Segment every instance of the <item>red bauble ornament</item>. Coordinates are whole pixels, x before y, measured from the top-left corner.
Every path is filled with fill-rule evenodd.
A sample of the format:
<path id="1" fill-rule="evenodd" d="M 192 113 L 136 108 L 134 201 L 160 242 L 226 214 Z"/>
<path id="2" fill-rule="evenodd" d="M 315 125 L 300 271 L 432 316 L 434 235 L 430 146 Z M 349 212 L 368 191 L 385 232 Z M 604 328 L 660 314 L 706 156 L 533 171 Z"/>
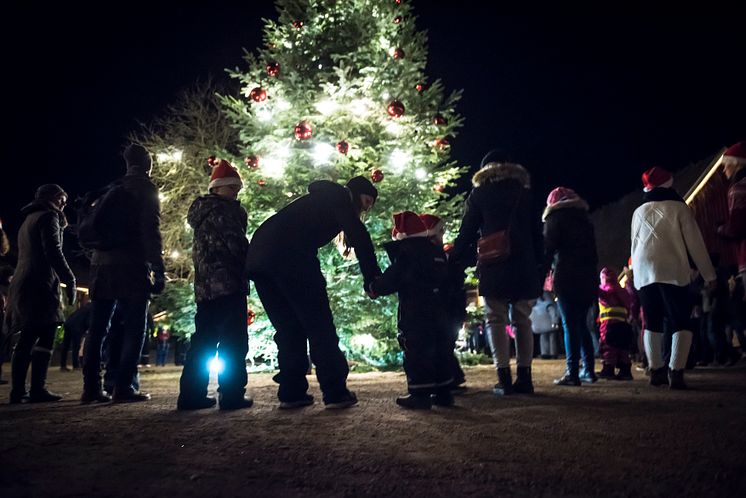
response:
<path id="1" fill-rule="evenodd" d="M 400 24 L 402 20 L 402 16 L 398 15 L 393 20 L 394 24 Z"/>
<path id="2" fill-rule="evenodd" d="M 217 161 L 218 162 L 215 156 L 213 155 L 212 155 L 208 157 L 207 160 L 208 165 L 212 167 L 217 165 Z"/>
<path id="3" fill-rule="evenodd" d="M 444 186 L 441 184 L 436 184 L 433 188 L 433 190 L 440 193 L 444 191 Z"/>
<path id="4" fill-rule="evenodd" d="M 405 57 L 405 53 L 403 49 L 399 48 L 397 48 L 394 50 L 393 57 L 395 60 L 403 59 Z"/>
<path id="5" fill-rule="evenodd" d="M 247 325 L 249 326 L 253 324 L 255 322 L 256 318 L 256 313 L 252 311 L 254 310 L 248 309 L 247 310 Z"/>
<path id="6" fill-rule="evenodd" d="M 422 92 L 428 89 L 429 89 L 430 85 L 429 83 L 424 83 L 420 82 L 415 85 L 416 90 L 421 93 Z"/>
<path id="7" fill-rule="evenodd" d="M 256 155 L 250 155 L 245 157 L 244 161 L 247 167 L 251 169 L 255 170 L 259 168 L 260 157 Z"/>
<path id="8" fill-rule="evenodd" d="M 387 107 L 387 111 L 389 115 L 396 118 L 400 118 L 405 112 L 405 108 L 404 104 L 400 101 L 395 99 L 389 103 Z"/>
<path id="9" fill-rule="evenodd" d="M 266 100 L 267 96 L 266 90 L 265 90 L 261 87 L 256 87 L 250 91 L 249 96 L 250 98 L 256 102 L 261 102 L 265 100 Z"/>
<path id="10" fill-rule="evenodd" d="M 292 24 L 294 28 L 299 29 L 301 29 L 302 28 L 304 24 L 302 20 L 295 20 Z"/>
<path id="11" fill-rule="evenodd" d="M 311 124 L 306 121 L 301 121 L 294 127 L 294 132 L 296 139 L 301 140 L 306 140 L 312 137 L 313 130 Z"/>
<path id="12" fill-rule="evenodd" d="M 260 187 L 262 187 L 266 186 L 266 181 L 264 180 L 258 180 L 257 183 Z"/>
<path id="13" fill-rule="evenodd" d="M 442 138 L 436 139 L 433 144 L 437 149 L 442 151 L 443 150 L 449 147 L 450 147 L 450 141 L 447 136 Z"/>
<path id="14" fill-rule="evenodd" d="M 340 154 L 347 154 L 349 150 L 349 143 L 343 140 L 336 144 L 336 148 Z"/>
<path id="15" fill-rule="evenodd" d="M 370 175 L 372 182 L 377 183 L 383 180 L 384 178 L 384 173 L 379 169 L 373 169 Z"/>
<path id="16" fill-rule="evenodd" d="M 265 67 L 266 71 L 269 76 L 274 77 L 278 76 L 280 72 L 280 65 L 277 61 L 274 61 L 267 63 Z"/>
<path id="17" fill-rule="evenodd" d="M 401 4 L 401 0 L 395 0 L 395 2 L 398 6 L 399 5 Z"/>
<path id="18" fill-rule="evenodd" d="M 444 117 L 440 114 L 436 114 L 433 118 L 433 123 L 437 126 L 447 125 L 447 121 L 445 117 Z"/>

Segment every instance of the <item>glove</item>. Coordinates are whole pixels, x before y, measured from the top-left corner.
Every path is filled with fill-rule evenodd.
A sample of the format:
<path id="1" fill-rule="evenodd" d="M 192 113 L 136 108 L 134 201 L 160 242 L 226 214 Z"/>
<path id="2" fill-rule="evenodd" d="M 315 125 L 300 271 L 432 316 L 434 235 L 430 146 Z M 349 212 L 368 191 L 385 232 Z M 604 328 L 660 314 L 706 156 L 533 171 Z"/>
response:
<path id="1" fill-rule="evenodd" d="M 164 291 L 166 282 L 165 277 L 165 273 L 161 270 L 154 270 L 154 278 L 152 288 L 151 290 L 152 294 L 160 294 Z"/>
<path id="2" fill-rule="evenodd" d="M 370 299 L 376 299 L 379 295 L 372 289 L 373 283 L 381 277 L 377 276 L 371 281 L 365 284 L 364 285 L 364 290 L 367 295 Z"/>
<path id="3" fill-rule="evenodd" d="M 77 282 L 73 281 L 66 284 L 65 290 L 65 294 L 68 302 L 71 306 L 75 304 L 76 300 L 76 283 Z"/>

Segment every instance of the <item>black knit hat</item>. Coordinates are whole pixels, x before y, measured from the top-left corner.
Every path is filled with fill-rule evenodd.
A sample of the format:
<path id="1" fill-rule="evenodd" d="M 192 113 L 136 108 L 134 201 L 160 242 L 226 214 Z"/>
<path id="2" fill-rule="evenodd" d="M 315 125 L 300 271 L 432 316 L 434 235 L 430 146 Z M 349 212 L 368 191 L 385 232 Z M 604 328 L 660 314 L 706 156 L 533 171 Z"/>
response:
<path id="1" fill-rule="evenodd" d="M 480 168 L 484 167 L 486 164 L 493 163 L 506 163 L 513 162 L 507 152 L 501 149 L 493 149 L 486 154 L 483 158 L 480 164 Z"/>
<path id="2" fill-rule="evenodd" d="M 151 166 L 151 158 L 149 152 L 141 145 L 133 143 L 127 146 L 123 152 L 123 156 L 127 164 L 127 168 L 129 169 L 133 168 L 148 171 Z"/>
<path id="3" fill-rule="evenodd" d="M 67 196 L 67 194 L 59 185 L 55 184 L 44 184 L 39 187 L 36 191 L 35 196 L 35 200 L 47 201 L 51 201 L 55 199 L 61 195 Z"/>
<path id="4" fill-rule="evenodd" d="M 346 185 L 354 195 L 359 195 L 363 194 L 371 196 L 374 200 L 377 199 L 378 193 L 377 189 L 373 185 L 368 179 L 362 176 L 357 176 L 352 178 L 348 181 Z"/>

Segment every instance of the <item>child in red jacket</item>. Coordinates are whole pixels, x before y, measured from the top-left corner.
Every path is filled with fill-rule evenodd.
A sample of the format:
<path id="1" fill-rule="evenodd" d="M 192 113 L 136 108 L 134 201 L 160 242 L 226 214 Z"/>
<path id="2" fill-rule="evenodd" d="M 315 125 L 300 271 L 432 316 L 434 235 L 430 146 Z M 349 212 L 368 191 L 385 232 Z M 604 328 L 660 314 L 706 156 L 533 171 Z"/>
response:
<path id="1" fill-rule="evenodd" d="M 616 272 L 606 267 L 600 273 L 599 300 L 600 346 L 603 366 L 599 378 L 622 380 L 632 380 L 630 353 L 633 337 L 633 332 L 628 322 L 630 308 L 632 304 L 629 294 L 619 285 Z M 619 368 L 619 372 L 615 375 L 615 368 Z"/>

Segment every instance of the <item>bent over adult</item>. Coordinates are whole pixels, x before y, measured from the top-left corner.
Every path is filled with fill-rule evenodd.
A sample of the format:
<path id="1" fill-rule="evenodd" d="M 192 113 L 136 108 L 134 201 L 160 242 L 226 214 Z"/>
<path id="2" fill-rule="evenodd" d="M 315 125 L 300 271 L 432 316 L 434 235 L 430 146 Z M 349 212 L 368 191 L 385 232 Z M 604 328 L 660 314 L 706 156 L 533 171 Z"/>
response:
<path id="1" fill-rule="evenodd" d="M 8 305 L 11 321 L 11 331 L 20 330 L 20 336 L 12 357 L 12 389 L 10 393 L 10 403 L 19 403 L 27 399 L 31 402 L 59 401 L 62 397 L 48 391 L 45 385 L 56 329 L 64 320 L 60 307 L 60 282 L 64 282 L 67 299 L 71 304 L 75 301 L 76 282 L 62 251 L 62 234 L 67 222 L 63 212 L 68 196 L 57 184 L 46 184 L 37 189 L 34 201 L 22 209 L 25 219 L 18 234 L 18 263 L 9 290 Z M 27 396 L 25 383 L 29 362 L 32 366 L 30 391 Z"/>
<path id="2" fill-rule="evenodd" d="M 533 217 L 529 174 L 524 167 L 518 164 L 500 161 L 499 152 L 490 152 L 482 161 L 482 167 L 473 177 L 473 188 L 466 202 L 466 206 L 460 229 L 451 252 L 454 263 L 466 266 L 469 259 L 473 258 L 473 248 L 478 239 L 506 229 L 509 233 L 510 255 L 497 262 L 478 262 L 479 292 L 484 297 L 488 329 L 498 381 L 494 388 L 496 396 L 514 393 L 533 393 L 531 370 L 533 351 L 533 334 L 529 317 L 534 299 L 542 293 L 541 274 L 539 270 L 542 252 L 542 243 L 539 222 Z M 506 325 L 511 322 L 516 326 L 517 378 L 513 385 L 510 368 L 510 339 L 506 331 Z"/>
<path id="3" fill-rule="evenodd" d="M 343 231 L 348 245 L 354 248 L 365 283 L 365 289 L 380 273 L 370 236 L 360 218 L 361 213 L 370 209 L 377 197 L 377 190 L 366 178 L 359 176 L 351 179 L 344 187 L 331 181 L 315 181 L 309 185 L 308 193 L 293 202 L 265 221 L 254 234 L 249 247 L 248 260 L 250 275 L 265 310 L 276 331 L 274 338 L 278 348 L 279 373 L 273 379 L 279 384 L 278 395 L 282 409 L 311 405 L 314 398 L 307 393 L 308 355 L 306 341 L 310 346 L 310 353 L 327 408 L 344 408 L 358 403 L 355 395 L 346 388 L 346 380 L 349 370 L 346 359 L 340 349 L 326 290 L 326 283 L 321 271 L 317 250 Z"/>

